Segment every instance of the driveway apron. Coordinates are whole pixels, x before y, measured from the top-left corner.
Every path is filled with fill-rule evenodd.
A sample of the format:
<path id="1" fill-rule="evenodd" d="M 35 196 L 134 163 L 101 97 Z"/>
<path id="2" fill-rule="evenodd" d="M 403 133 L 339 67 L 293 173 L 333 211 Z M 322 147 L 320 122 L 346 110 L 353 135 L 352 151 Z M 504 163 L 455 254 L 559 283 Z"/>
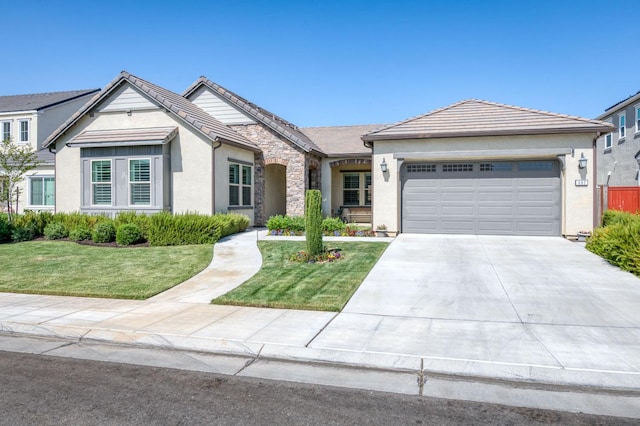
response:
<path id="1" fill-rule="evenodd" d="M 640 371 L 640 279 L 609 264 L 580 245 L 559 237 L 521 237 L 401 234 L 389 247 L 345 308 L 309 346 L 316 348 L 329 348 L 382 353 L 408 354 L 437 359 L 470 360 L 491 363 L 632 372 Z"/>

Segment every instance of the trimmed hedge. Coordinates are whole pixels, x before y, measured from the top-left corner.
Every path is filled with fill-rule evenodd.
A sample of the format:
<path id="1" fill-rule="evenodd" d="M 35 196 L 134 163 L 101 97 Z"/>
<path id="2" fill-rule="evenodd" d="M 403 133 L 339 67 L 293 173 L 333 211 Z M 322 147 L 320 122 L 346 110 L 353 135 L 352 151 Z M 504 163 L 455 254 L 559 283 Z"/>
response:
<path id="1" fill-rule="evenodd" d="M 250 219 L 245 215 L 235 213 L 208 215 L 189 213 L 172 215 L 171 213 L 165 212 L 149 215 L 132 212 L 119 212 L 114 219 L 103 216 L 92 216 L 81 213 L 54 213 L 46 212 L 28 212 L 14 216 L 14 221 L 10 225 L 6 214 L 0 214 L 0 243 L 14 241 L 22 241 L 45 235 L 45 227 L 52 226 L 50 230 L 56 229 L 55 238 L 65 238 L 69 233 L 69 239 L 75 241 L 92 239 L 96 242 L 103 243 L 115 241 L 117 229 L 124 225 L 132 224 L 138 227 L 142 239 L 149 241 L 153 245 L 213 244 L 222 237 L 245 231 L 250 223 Z"/>
<path id="2" fill-rule="evenodd" d="M 126 246 L 144 241 L 142 233 L 139 226 L 134 223 L 126 223 L 119 226 L 116 231 L 116 243 L 119 245 Z"/>
<path id="3" fill-rule="evenodd" d="M 312 256 L 316 256 L 323 252 L 323 239 L 322 224 L 321 201 L 322 203 L 321 192 L 318 190 L 307 190 L 305 200 L 305 221 L 306 243 L 308 253 Z"/>
<path id="4" fill-rule="evenodd" d="M 604 226 L 600 228 L 596 228 L 587 241 L 586 248 L 624 270 L 631 272 L 636 275 L 640 276 L 640 216 L 630 213 L 611 211 L 607 211 L 604 215 L 603 220 Z"/>
<path id="5" fill-rule="evenodd" d="M 55 240 L 64 238 L 68 236 L 68 233 L 65 227 L 61 223 L 53 222 L 46 225 L 44 229 L 44 237 L 50 240 Z"/>

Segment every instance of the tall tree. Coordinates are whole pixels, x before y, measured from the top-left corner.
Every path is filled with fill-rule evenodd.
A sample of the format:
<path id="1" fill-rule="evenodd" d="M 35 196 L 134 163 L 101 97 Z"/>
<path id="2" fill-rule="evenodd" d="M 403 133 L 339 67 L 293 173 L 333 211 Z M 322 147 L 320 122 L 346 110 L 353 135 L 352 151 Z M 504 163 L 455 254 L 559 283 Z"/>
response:
<path id="1" fill-rule="evenodd" d="M 320 190 L 307 190 L 305 200 L 305 228 L 307 248 L 310 255 L 315 256 L 323 252 L 322 226 L 322 222 L 321 203 L 322 199 Z"/>
<path id="2" fill-rule="evenodd" d="M 14 206 L 17 206 L 20 193 L 20 184 L 24 179 L 26 174 L 30 171 L 36 168 L 39 163 L 35 150 L 29 145 L 19 145 L 12 142 L 8 137 L 0 143 L 0 178 L 2 182 L 0 193 L 0 202 L 7 207 L 9 223 L 13 220 Z"/>

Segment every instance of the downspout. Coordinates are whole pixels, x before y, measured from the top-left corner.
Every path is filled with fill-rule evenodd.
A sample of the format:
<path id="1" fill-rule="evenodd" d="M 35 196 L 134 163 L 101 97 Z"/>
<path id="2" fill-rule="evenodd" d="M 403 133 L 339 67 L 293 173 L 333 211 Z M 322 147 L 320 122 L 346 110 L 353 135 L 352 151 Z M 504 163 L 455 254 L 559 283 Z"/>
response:
<path id="1" fill-rule="evenodd" d="M 54 193 L 56 197 L 57 198 L 58 190 L 58 179 L 55 179 L 56 171 L 56 165 L 57 161 L 55 149 L 55 145 L 48 147 L 48 151 L 53 154 L 54 154 Z M 57 211 L 57 199 L 56 200 L 55 198 L 53 212 L 56 213 Z"/>
<path id="2" fill-rule="evenodd" d="M 211 195 L 212 194 L 211 204 L 211 208 L 212 216 L 217 211 L 215 210 L 216 204 L 215 199 L 216 193 L 215 188 L 216 190 L 216 180 L 215 176 L 216 170 L 215 151 L 222 146 L 222 142 L 220 141 L 219 137 L 215 137 L 213 141 L 218 143 L 217 147 L 212 145 L 211 157 L 212 163 L 212 173 L 211 177 L 212 187 Z"/>
<path id="3" fill-rule="evenodd" d="M 594 207 L 598 204 L 598 208 L 593 208 L 593 228 L 600 225 L 601 221 L 602 214 L 604 210 L 604 205 L 600 201 L 601 199 L 604 200 L 604 198 L 599 196 L 597 188 L 598 184 L 597 179 L 597 139 L 604 133 L 600 132 L 597 132 L 593 140 L 592 144 L 593 172 L 594 181 L 593 190 L 593 201 Z M 605 190 L 601 187 L 600 191 L 601 193 Z"/>

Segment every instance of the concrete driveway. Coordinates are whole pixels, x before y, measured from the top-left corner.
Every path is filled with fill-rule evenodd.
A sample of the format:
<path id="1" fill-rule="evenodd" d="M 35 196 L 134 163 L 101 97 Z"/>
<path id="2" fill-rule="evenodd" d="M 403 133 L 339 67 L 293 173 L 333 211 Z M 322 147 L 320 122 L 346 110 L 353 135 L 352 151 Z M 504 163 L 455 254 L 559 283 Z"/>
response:
<path id="1" fill-rule="evenodd" d="M 616 268 L 586 250 L 582 245 L 557 237 L 517 237 L 402 234 L 393 242 L 345 308 L 309 346 L 316 348 L 329 348 L 390 354 L 413 354 L 435 360 L 467 361 L 600 371 L 616 371 L 640 374 L 640 279 Z"/>

